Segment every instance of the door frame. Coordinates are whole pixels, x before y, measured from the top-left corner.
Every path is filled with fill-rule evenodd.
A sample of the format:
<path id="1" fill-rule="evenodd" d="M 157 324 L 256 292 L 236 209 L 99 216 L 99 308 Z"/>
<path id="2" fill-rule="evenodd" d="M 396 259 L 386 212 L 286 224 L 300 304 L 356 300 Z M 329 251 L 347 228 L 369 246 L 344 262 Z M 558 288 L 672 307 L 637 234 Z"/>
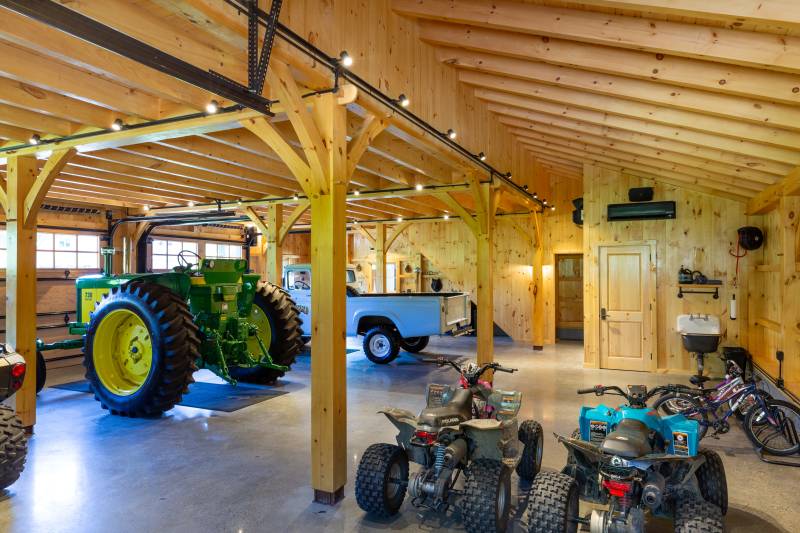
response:
<path id="1" fill-rule="evenodd" d="M 627 246 L 648 246 L 650 250 L 649 282 L 652 289 L 650 297 L 650 333 L 653 345 L 653 357 L 649 365 L 648 372 L 655 372 L 658 367 L 658 357 L 657 296 L 658 292 L 657 277 L 657 240 L 640 240 L 638 241 L 627 241 L 596 244 L 592 248 L 595 259 L 596 271 L 592 274 L 596 284 L 593 301 L 595 314 L 591 322 L 594 326 L 592 332 L 584 331 L 584 335 L 592 334 L 597 351 L 594 363 L 594 368 L 601 369 L 601 327 L 599 318 L 600 312 L 600 285 L 601 281 L 600 274 L 600 249 Z M 584 279 L 586 279 L 586 272 L 584 268 Z"/>
<path id="2" fill-rule="evenodd" d="M 576 252 L 559 252 L 553 254 L 554 261 L 553 259 L 554 270 L 553 274 L 554 288 L 554 302 L 553 306 L 554 310 L 554 318 L 553 320 L 555 332 L 555 342 L 558 342 L 558 334 L 559 300 L 559 285 L 558 260 L 560 256 L 575 256 L 580 258 L 582 274 L 581 279 L 581 285 L 583 286 L 585 282 L 586 270 L 585 266 L 586 260 L 585 254 L 581 251 Z M 584 333 L 584 340 L 585 338 L 586 324 L 584 319 L 582 326 Z"/>

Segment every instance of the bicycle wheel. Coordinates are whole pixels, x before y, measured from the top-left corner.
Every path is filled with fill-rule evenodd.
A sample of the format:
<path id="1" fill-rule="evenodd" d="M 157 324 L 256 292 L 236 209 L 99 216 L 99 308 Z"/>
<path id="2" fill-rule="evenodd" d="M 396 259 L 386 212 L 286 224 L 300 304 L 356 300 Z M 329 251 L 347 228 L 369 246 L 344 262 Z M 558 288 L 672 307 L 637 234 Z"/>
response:
<path id="1" fill-rule="evenodd" d="M 744 426 L 745 433 L 756 446 L 773 455 L 784 456 L 796 454 L 800 448 L 800 436 L 797 431 L 800 426 L 800 408 L 789 402 L 771 399 L 765 401 L 764 406 L 757 405 L 750 409 L 745 419 Z"/>
<path id="2" fill-rule="evenodd" d="M 705 435 L 709 425 L 707 412 L 703 407 L 697 398 L 685 393 L 670 393 L 661 396 L 653 405 L 653 409 L 662 417 L 677 414 L 681 414 L 690 420 L 694 420 L 698 422 L 698 439 L 702 439 Z M 678 412 L 670 412 L 678 406 L 682 409 Z"/>

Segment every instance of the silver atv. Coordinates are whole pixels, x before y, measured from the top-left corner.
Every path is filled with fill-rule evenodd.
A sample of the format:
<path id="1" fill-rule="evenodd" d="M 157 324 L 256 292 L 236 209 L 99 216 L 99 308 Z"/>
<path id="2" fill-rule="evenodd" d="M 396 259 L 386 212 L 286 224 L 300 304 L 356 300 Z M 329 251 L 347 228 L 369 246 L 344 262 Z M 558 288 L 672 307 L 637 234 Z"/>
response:
<path id="1" fill-rule="evenodd" d="M 443 512 L 459 500 L 465 528 L 468 533 L 493 533 L 506 531 L 511 508 L 511 472 L 515 469 L 522 480 L 531 481 L 540 470 L 542 455 L 542 428 L 537 422 L 528 420 L 519 425 L 516 417 L 521 405 L 521 392 L 495 390 L 480 377 L 488 370 L 512 373 L 517 370 L 491 363 L 480 366 L 472 363 L 462 366 L 443 358 L 422 361 L 444 366 L 449 365 L 460 373 L 459 387 L 430 384 L 427 391 L 427 405 L 417 417 L 408 410 L 392 408 L 381 411 L 398 429 L 397 444 L 373 444 L 363 453 L 357 472 L 355 488 L 357 502 L 362 509 L 373 516 L 388 517 L 397 514 L 408 491 L 414 506 Z M 410 474 L 409 461 L 416 463 L 422 468 Z M 463 489 L 457 483 L 463 470 Z"/>

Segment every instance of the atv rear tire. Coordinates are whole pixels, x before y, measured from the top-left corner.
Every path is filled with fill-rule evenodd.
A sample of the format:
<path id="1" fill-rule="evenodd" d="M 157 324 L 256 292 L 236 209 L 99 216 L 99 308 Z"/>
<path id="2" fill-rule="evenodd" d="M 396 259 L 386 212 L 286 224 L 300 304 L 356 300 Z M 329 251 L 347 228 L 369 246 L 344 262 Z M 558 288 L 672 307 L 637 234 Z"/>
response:
<path id="1" fill-rule="evenodd" d="M 166 287 L 141 281 L 133 281 L 119 287 L 114 287 L 98 304 L 91 316 L 85 340 L 85 358 L 86 376 L 97 400 L 113 414 L 135 417 L 144 416 L 157 416 L 174 407 L 188 390 L 188 385 L 194 382 L 192 375 L 196 369 L 195 360 L 200 356 L 198 330 L 185 300 Z"/>
<path id="2" fill-rule="evenodd" d="M 365 335 L 363 341 L 363 350 L 368 359 L 374 363 L 379 364 L 387 364 L 396 359 L 399 354 L 400 346 L 400 341 L 398 336 L 395 331 L 386 326 L 377 326 L 369 330 Z"/>
<path id="3" fill-rule="evenodd" d="M 25 464 L 27 451 L 27 439 L 21 422 L 10 407 L 0 404 L 0 491 L 13 484 L 20 476 Z"/>
<path id="4" fill-rule="evenodd" d="M 44 388 L 46 380 L 46 363 L 42 352 L 37 350 L 36 369 L 36 395 Z"/>
<path id="5" fill-rule="evenodd" d="M 502 533 L 506 531 L 509 518 L 511 503 L 511 470 L 500 461 L 482 458 L 471 463 L 465 471 L 465 479 L 464 496 L 462 502 L 462 512 L 465 529 L 468 533 Z"/>
<path id="6" fill-rule="evenodd" d="M 720 510 L 723 516 L 727 513 L 728 507 L 728 490 L 725 470 L 724 465 L 720 457 L 716 452 L 706 449 L 701 449 L 699 453 L 705 457 L 705 461 L 697 470 L 696 475 L 701 494 L 704 500 L 717 506 Z"/>
<path id="7" fill-rule="evenodd" d="M 532 481 L 540 470 L 543 450 L 543 433 L 541 425 L 538 422 L 530 420 L 526 420 L 522 422 L 518 431 L 518 437 L 520 441 L 524 446 L 521 458 L 516 468 L 516 472 L 520 478 L 526 481 Z"/>
<path id="8" fill-rule="evenodd" d="M 274 363 L 290 367 L 295 362 L 295 358 L 303 349 L 305 344 L 302 335 L 300 312 L 296 305 L 287 292 L 278 286 L 266 281 L 255 293 L 253 304 L 253 313 L 263 313 L 267 318 L 270 329 L 268 351 Z M 272 384 L 286 373 L 280 371 L 262 367 L 246 367 L 230 365 L 229 370 L 231 377 L 241 382 L 264 384 Z M 250 346 L 254 356 L 261 357 L 260 347 Z"/>
<path id="9" fill-rule="evenodd" d="M 574 520 L 578 517 L 579 509 L 579 488 L 574 479 L 562 473 L 550 472 L 540 472 L 534 480 L 530 493 L 527 516 L 528 526 L 528 533 L 576 533 L 578 523 Z"/>
<path id="10" fill-rule="evenodd" d="M 413 353 L 418 353 L 425 349 L 429 342 L 430 339 L 427 335 L 422 337 L 411 337 L 405 338 L 400 341 L 401 347 L 408 352 Z"/>
<path id="11" fill-rule="evenodd" d="M 673 525 L 675 533 L 724 533 L 724 528 L 722 514 L 719 508 L 711 503 L 689 498 L 679 500 L 676 505 Z"/>
<path id="12" fill-rule="evenodd" d="M 363 454 L 358 467 L 355 485 L 355 494 L 358 505 L 370 515 L 387 518 L 396 514 L 402 505 L 407 489 L 409 474 L 409 463 L 405 450 L 396 445 L 384 444 L 372 444 Z"/>

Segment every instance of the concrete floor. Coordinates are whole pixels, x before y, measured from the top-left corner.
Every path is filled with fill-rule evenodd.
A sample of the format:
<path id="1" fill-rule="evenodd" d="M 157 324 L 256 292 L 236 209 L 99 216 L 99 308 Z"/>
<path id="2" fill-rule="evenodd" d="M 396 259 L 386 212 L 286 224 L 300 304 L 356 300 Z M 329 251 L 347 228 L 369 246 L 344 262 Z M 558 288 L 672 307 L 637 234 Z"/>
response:
<path id="1" fill-rule="evenodd" d="M 312 503 L 309 478 L 309 357 L 302 357 L 282 385 L 287 394 L 229 414 L 179 407 L 157 420 L 126 419 L 107 415 L 89 395 L 47 388 L 40 396 L 39 420 L 30 445 L 28 465 L 21 479 L 0 497 L 0 532 L 226 532 L 241 533 L 279 531 L 303 532 L 432 531 L 464 531 L 456 516 L 420 515 L 406 502 L 402 513 L 390 521 L 370 521 L 356 505 L 352 482 L 347 484 L 345 501 L 333 508 Z M 543 468 L 558 470 L 565 464 L 565 450 L 552 439 L 552 431 L 568 434 L 577 426 L 578 407 L 584 402 L 599 403 L 595 397 L 577 396 L 574 390 L 599 383 L 614 384 L 642 383 L 651 386 L 685 378 L 629 372 L 585 370 L 582 366 L 582 346 L 565 343 L 536 353 L 523 345 L 497 340 L 496 359 L 521 371 L 513 375 L 498 374 L 497 387 L 524 391 L 522 417 L 540 420 L 546 432 Z M 389 366 L 374 366 L 359 352 L 348 355 L 349 467 L 352 481 L 361 451 L 373 442 L 394 442 L 393 426 L 375 411 L 386 404 L 418 411 L 423 405 L 426 382 L 453 383 L 455 372 L 419 363 L 407 353 Z M 736 428 L 719 440 L 707 439 L 703 444 L 721 453 L 727 469 L 731 506 L 727 521 L 728 531 L 797 531 L 797 510 L 800 505 L 800 470 L 763 464 L 752 453 L 745 436 Z M 475 339 L 433 339 L 426 354 L 473 356 Z M 81 378 L 82 367 L 72 367 L 49 375 L 50 384 Z M 647 531 L 671 531 L 668 523 L 655 523 Z M 524 507 L 524 490 L 515 489 L 519 499 L 518 508 Z M 201 372 L 198 379 L 216 379 Z"/>

